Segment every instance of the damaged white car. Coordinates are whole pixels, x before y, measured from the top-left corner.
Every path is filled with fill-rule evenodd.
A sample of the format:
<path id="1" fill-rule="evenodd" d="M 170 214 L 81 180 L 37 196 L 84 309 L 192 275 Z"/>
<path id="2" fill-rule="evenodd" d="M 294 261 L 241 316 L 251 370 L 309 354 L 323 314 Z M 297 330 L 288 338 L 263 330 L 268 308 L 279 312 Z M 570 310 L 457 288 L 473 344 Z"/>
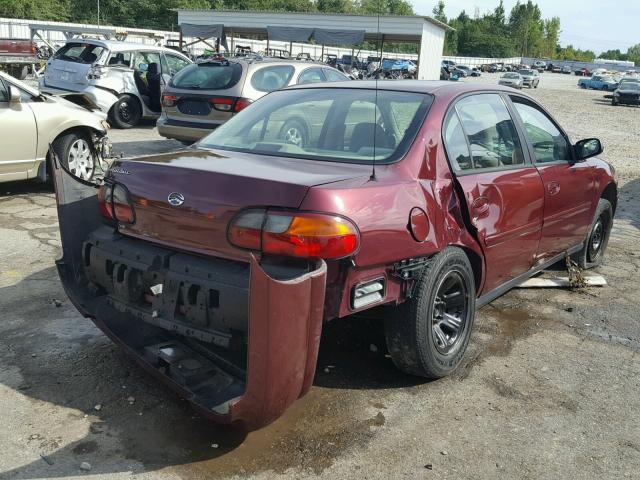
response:
<path id="1" fill-rule="evenodd" d="M 95 102 L 103 112 L 108 114 L 110 123 L 117 128 L 129 128 L 138 124 L 141 119 L 157 119 L 161 112 L 161 92 L 172 76 L 186 66 L 192 63 L 190 59 L 176 51 L 164 47 L 117 41 L 82 39 L 77 39 L 68 42 L 49 59 L 39 85 L 42 91 L 54 94 L 63 94 L 67 92 L 77 92 L 85 94 Z"/>
<path id="2" fill-rule="evenodd" d="M 98 110 L 96 105 L 83 95 L 73 94 L 67 99 L 44 94 L 4 73 L 0 72 L 0 161 L 0 182 L 14 181 L 38 178 L 43 181 L 47 181 L 48 175 L 46 157 L 51 148 L 71 173 L 84 180 L 91 180 L 97 174 L 106 170 L 111 153 L 111 145 L 107 136 L 109 125 L 106 119 L 106 115 Z"/>

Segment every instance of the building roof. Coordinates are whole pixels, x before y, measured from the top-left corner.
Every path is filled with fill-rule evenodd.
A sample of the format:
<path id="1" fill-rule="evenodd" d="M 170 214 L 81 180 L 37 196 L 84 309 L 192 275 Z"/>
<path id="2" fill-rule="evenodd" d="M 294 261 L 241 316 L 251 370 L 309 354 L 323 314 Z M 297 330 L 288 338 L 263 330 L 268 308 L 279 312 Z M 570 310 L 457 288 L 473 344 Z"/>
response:
<path id="1" fill-rule="evenodd" d="M 255 35 L 266 39 L 267 26 L 280 26 L 352 30 L 365 30 L 365 40 L 375 40 L 380 35 L 384 35 L 384 41 L 420 41 L 425 23 L 446 31 L 452 31 L 451 27 L 431 17 L 423 16 L 345 14 L 312 12 L 290 12 L 223 10 L 199 10 L 177 9 L 178 15 L 178 23 L 206 25 L 207 24 L 224 24 L 227 34 L 240 35 Z"/>

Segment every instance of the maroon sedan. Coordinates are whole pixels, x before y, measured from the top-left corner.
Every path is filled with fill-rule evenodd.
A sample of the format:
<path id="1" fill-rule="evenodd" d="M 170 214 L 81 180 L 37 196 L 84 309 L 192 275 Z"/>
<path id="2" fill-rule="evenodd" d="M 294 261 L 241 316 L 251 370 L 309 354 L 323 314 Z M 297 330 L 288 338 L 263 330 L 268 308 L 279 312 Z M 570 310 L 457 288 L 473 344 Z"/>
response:
<path id="1" fill-rule="evenodd" d="M 534 100 L 510 89 L 443 82 L 396 81 L 316 84 L 279 90 L 259 100 L 189 150 L 115 162 L 98 189 L 72 178 L 61 164 L 54 164 L 64 256 L 58 263 L 60 277 L 73 304 L 142 365 L 188 398 L 201 413 L 220 422 L 238 422 L 253 430 L 275 419 L 313 384 L 322 323 L 377 307 L 384 318 L 389 354 L 401 371 L 433 379 L 450 374 L 460 363 L 469 342 L 475 311 L 537 272 L 571 255 L 583 269 L 601 264 L 617 204 L 617 189 L 612 166 L 594 157 L 603 151 L 597 138 L 572 143 L 557 122 Z"/>

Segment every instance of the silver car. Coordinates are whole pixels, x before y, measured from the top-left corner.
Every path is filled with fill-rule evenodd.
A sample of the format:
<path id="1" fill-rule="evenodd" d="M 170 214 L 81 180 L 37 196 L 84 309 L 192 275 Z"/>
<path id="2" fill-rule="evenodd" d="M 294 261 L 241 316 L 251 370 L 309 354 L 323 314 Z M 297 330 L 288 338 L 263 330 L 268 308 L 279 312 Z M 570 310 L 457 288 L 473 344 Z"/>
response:
<path id="1" fill-rule="evenodd" d="M 519 73 L 515 72 L 506 72 L 499 80 L 499 85 L 509 86 L 518 89 L 523 89 L 523 77 Z"/>
<path id="2" fill-rule="evenodd" d="M 45 182 L 47 178 L 46 158 L 51 147 L 63 164 L 75 175 L 85 180 L 91 180 L 96 172 L 107 167 L 106 161 L 110 155 L 111 148 L 107 136 L 108 124 L 104 113 L 91 111 L 91 103 L 86 103 L 83 107 L 59 97 L 46 95 L 6 74 L 0 72 L 0 160 L 0 182 L 38 178 Z M 81 102 L 82 98 L 74 98 L 74 102 Z"/>
<path id="3" fill-rule="evenodd" d="M 47 62 L 44 75 L 40 80 L 40 90 L 48 93 L 81 92 L 90 97 L 109 118 L 110 123 L 119 128 L 129 128 L 136 125 L 142 119 L 155 119 L 159 117 L 161 108 L 160 103 L 161 92 L 174 74 L 192 63 L 190 59 L 174 50 L 158 46 L 112 41 L 85 39 L 74 39 L 65 44 Z"/>
<path id="4" fill-rule="evenodd" d="M 176 139 L 188 144 L 199 140 L 251 103 L 270 92 L 291 85 L 308 83 L 341 81 L 350 80 L 345 74 L 325 64 L 313 62 L 256 57 L 248 58 L 216 59 L 194 64 L 184 69 L 171 80 L 162 97 L 163 112 L 157 123 L 158 132 L 165 137 Z M 292 121 L 288 126 L 289 135 L 302 141 L 304 133 L 303 126 Z"/>

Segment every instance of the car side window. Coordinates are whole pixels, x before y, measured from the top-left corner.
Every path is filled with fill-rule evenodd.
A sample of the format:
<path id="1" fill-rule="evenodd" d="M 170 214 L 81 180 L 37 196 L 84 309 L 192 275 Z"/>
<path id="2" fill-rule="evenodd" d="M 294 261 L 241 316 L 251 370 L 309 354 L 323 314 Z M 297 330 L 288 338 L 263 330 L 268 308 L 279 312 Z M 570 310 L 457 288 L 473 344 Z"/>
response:
<path id="1" fill-rule="evenodd" d="M 134 57 L 134 61 L 132 66 L 134 70 L 139 71 L 144 71 L 148 70 L 148 66 L 153 63 L 157 64 L 159 70 L 161 64 L 160 55 L 158 52 L 148 51 L 141 51 L 136 53 Z M 143 70 L 140 65 L 146 65 L 146 68 Z"/>
<path id="2" fill-rule="evenodd" d="M 179 71 L 185 67 L 190 64 L 190 63 L 183 59 L 175 55 L 165 54 L 164 56 L 166 60 L 166 66 L 168 69 L 166 73 L 172 76 Z"/>
<path id="3" fill-rule="evenodd" d="M 445 121 L 444 134 L 445 146 L 448 158 L 452 168 L 456 171 L 472 170 L 472 164 L 468 146 L 462 126 L 457 114 L 454 110 Z"/>
<path id="4" fill-rule="evenodd" d="M 524 125 L 527 137 L 534 149 L 535 161 L 538 163 L 546 163 L 558 161 L 567 161 L 571 160 L 571 149 L 570 144 L 564 135 L 545 113 L 535 106 L 517 97 L 513 97 L 512 101 Z"/>
<path id="5" fill-rule="evenodd" d="M 257 90 L 265 92 L 269 92 L 280 89 L 288 84 L 294 72 L 294 67 L 287 65 L 279 65 L 277 66 L 265 67 L 258 70 L 253 74 L 251 81 L 251 85 Z"/>
<path id="6" fill-rule="evenodd" d="M 322 71 L 322 69 L 318 68 L 310 68 L 305 70 L 299 75 L 298 80 L 298 84 L 303 84 L 323 82 L 325 81 L 325 77 Z"/>
<path id="7" fill-rule="evenodd" d="M 505 168 L 524 164 L 524 156 L 517 130 L 506 105 L 499 94 L 480 94 L 465 97 L 456 104 L 456 109 L 471 150 L 472 169 Z"/>
<path id="8" fill-rule="evenodd" d="M 326 68 L 325 67 L 324 72 L 328 80 L 328 81 L 333 82 L 340 81 L 344 81 L 348 80 L 348 77 L 347 77 L 333 68 Z"/>
<path id="9" fill-rule="evenodd" d="M 113 52 L 109 57 L 108 66 L 112 66 L 129 67 L 131 63 L 132 52 L 128 51 L 122 51 L 120 52 Z"/>

